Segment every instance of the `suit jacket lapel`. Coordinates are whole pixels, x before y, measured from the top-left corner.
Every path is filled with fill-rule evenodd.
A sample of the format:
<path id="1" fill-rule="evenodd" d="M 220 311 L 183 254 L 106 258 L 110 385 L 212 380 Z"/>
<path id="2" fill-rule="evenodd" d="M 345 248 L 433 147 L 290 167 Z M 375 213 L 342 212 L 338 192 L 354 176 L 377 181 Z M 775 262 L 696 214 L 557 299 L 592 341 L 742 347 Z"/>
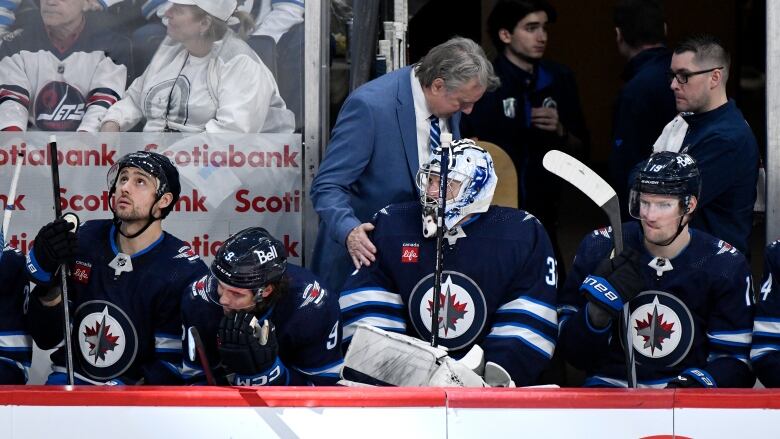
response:
<path id="1" fill-rule="evenodd" d="M 410 174 L 410 180 L 414 191 L 414 179 L 419 167 L 419 161 L 417 147 L 416 121 L 411 87 L 410 74 L 410 68 L 404 68 L 399 75 L 398 80 L 397 105 L 397 116 L 407 163 Z"/>

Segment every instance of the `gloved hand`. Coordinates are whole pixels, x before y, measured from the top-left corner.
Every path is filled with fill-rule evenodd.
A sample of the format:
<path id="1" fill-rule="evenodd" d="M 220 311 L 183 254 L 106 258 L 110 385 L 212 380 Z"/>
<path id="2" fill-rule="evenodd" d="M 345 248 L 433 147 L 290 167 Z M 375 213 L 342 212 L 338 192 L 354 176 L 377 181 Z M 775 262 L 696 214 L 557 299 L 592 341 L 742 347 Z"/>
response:
<path id="1" fill-rule="evenodd" d="M 606 258 L 600 262 L 594 273 L 586 277 L 580 289 L 584 291 L 588 300 L 614 318 L 620 314 L 624 305 L 644 289 L 644 285 L 640 272 L 640 254 L 631 248 L 627 248 L 613 259 Z"/>
<path id="2" fill-rule="evenodd" d="M 269 320 L 268 335 L 266 344 L 261 344 L 260 334 L 262 326 L 258 322 L 256 331 L 251 324 L 254 315 L 243 311 L 224 316 L 220 323 L 217 335 L 217 343 L 222 362 L 230 371 L 242 375 L 256 375 L 265 371 L 272 366 L 276 359 L 278 352 L 278 346 L 274 326 Z"/>
<path id="3" fill-rule="evenodd" d="M 713 388 L 718 387 L 710 375 L 700 369 L 694 368 L 688 368 L 675 378 L 668 382 L 666 388 Z"/>
<path id="4" fill-rule="evenodd" d="M 54 273 L 58 266 L 71 260 L 74 258 L 77 250 L 77 241 L 76 234 L 72 231 L 76 226 L 72 223 L 60 218 L 41 228 L 35 238 L 33 247 L 36 260 L 41 268 L 48 273 Z"/>

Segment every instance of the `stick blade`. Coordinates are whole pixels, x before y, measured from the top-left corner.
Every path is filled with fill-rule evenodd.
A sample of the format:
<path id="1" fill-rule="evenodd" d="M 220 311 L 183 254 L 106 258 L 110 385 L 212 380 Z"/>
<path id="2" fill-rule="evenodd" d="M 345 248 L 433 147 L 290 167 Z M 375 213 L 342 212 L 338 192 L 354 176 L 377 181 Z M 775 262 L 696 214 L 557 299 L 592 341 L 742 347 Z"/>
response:
<path id="1" fill-rule="evenodd" d="M 597 174 L 577 159 L 559 150 L 551 150 L 545 154 L 542 162 L 545 169 L 567 181 L 585 194 L 590 198 L 600 207 L 604 206 L 609 200 L 616 196 L 616 193 L 612 187 Z"/>

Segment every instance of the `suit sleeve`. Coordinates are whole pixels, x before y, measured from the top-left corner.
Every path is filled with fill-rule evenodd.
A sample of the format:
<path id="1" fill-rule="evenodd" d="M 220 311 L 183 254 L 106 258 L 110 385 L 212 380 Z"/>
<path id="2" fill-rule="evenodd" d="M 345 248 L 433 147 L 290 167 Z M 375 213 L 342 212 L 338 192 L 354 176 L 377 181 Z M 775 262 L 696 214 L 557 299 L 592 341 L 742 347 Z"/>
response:
<path id="1" fill-rule="evenodd" d="M 525 261 L 520 262 L 516 275 L 504 297 L 503 304 L 498 308 L 494 317 L 492 327 L 482 344 L 485 354 L 485 360 L 499 364 L 507 371 L 518 386 L 525 386 L 534 384 L 551 359 L 556 346 L 558 322 L 556 312 L 556 263 L 550 242 L 542 226 L 537 220 L 533 219 L 525 225 L 532 230 L 535 237 L 532 248 L 527 250 Z"/>
<path id="2" fill-rule="evenodd" d="M 117 123 L 122 131 L 126 131 L 132 128 L 142 120 L 144 116 L 141 109 L 142 103 L 142 98 L 141 94 L 145 79 L 150 70 L 150 67 L 154 64 L 150 64 L 141 76 L 135 79 L 127 90 L 123 98 L 110 107 L 103 117 L 102 122 L 112 121 Z"/>
<path id="3" fill-rule="evenodd" d="M 733 168 L 735 163 L 744 162 L 739 158 L 741 145 L 732 139 L 725 138 L 721 135 L 712 135 L 686 152 L 694 157 L 702 178 L 701 195 L 699 199 L 699 209 L 707 205 L 729 189 L 737 182 L 745 177 L 739 173 L 725 171 Z"/>
<path id="4" fill-rule="evenodd" d="M 375 127 L 371 106 L 357 93 L 348 98 L 340 113 L 324 158 L 312 183 L 311 194 L 314 207 L 326 227 L 327 232 L 332 239 L 340 243 L 344 243 L 349 232 L 361 223 L 350 204 L 351 185 L 357 181 L 370 161 L 373 152 Z"/>
<path id="5" fill-rule="evenodd" d="M 778 289 L 777 280 L 780 275 L 778 271 L 778 253 L 780 249 L 777 240 L 766 249 L 764 275 L 760 290 L 757 295 L 756 310 L 753 328 L 752 345 L 750 355 L 752 364 L 755 372 L 760 381 L 767 387 L 780 387 L 780 293 Z"/>

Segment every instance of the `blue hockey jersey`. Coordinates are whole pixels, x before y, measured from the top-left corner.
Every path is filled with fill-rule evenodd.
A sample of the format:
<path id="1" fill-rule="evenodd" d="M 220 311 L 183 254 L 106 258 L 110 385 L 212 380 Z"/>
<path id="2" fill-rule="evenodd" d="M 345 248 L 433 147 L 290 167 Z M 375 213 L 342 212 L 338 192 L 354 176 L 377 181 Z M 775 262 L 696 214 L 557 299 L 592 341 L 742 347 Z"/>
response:
<path id="1" fill-rule="evenodd" d="M 767 387 L 780 387 L 780 293 L 777 282 L 780 278 L 780 240 L 772 242 L 766 249 L 764 272 L 761 288 L 756 300 L 756 312 L 753 329 L 753 343 L 750 354 L 754 370 L 760 381 Z"/>
<path id="2" fill-rule="evenodd" d="M 32 340 L 28 332 L 24 314 L 25 302 L 29 286 L 25 271 L 24 257 L 19 251 L 7 246 L 0 256 L 0 312 L 0 384 L 23 384 L 27 381 L 32 355 Z"/>
<path id="3" fill-rule="evenodd" d="M 143 380 L 147 384 L 181 384 L 180 364 L 181 341 L 180 300 L 190 284 L 208 272 L 207 267 L 186 243 L 165 232 L 150 246 L 132 256 L 127 263 L 132 271 L 119 272 L 108 265 L 119 253 L 116 241 L 116 229 L 110 220 L 87 221 L 78 231 L 78 250 L 68 283 L 72 321 L 72 340 L 75 372 L 79 383 L 108 384 L 135 384 Z M 29 308 L 32 335 L 37 344 L 44 349 L 52 348 L 62 341 L 63 315 L 61 306 L 45 307 L 36 299 L 32 299 Z M 48 378 L 51 385 L 64 383 L 65 351 L 62 347 L 52 354 L 54 373 Z M 33 250 L 28 255 L 28 272 L 38 280 L 47 281 L 47 274 L 37 265 Z"/>
<path id="4" fill-rule="evenodd" d="M 687 247 L 673 259 L 663 262 L 668 271 L 659 271 L 650 265 L 656 258 L 645 250 L 640 222 L 623 223 L 624 246 L 639 251 L 645 290 L 630 301 L 630 333 L 635 355 L 637 379 L 639 387 L 664 387 L 668 381 L 689 368 L 701 369 L 719 387 L 751 387 L 754 380 L 747 365 L 752 334 L 753 306 L 750 269 L 743 255 L 729 244 L 698 230 L 689 228 L 691 239 Z M 587 372 L 586 386 L 626 387 L 626 377 L 623 344 L 624 336 L 617 321 L 602 329 L 594 328 L 587 318 L 586 299 L 579 289 L 583 281 L 612 250 L 612 229 L 606 228 L 594 231 L 584 238 L 577 252 L 571 273 L 559 295 L 560 349 L 571 364 Z"/>
<path id="5" fill-rule="evenodd" d="M 552 356 L 556 345 L 557 317 L 555 310 L 556 263 L 548 236 L 536 218 L 521 210 L 492 206 L 488 211 L 470 219 L 466 224 L 449 232 L 443 246 L 444 256 L 439 318 L 439 344 L 448 348 L 453 357 L 463 356 L 474 344 L 479 344 L 485 352 L 485 360 L 494 362 L 505 368 L 518 386 L 534 384 Z M 404 203 L 386 207 L 377 214 L 372 239 L 378 250 L 376 261 L 369 266 L 365 266 L 348 278 L 340 297 L 345 343 L 349 342 L 358 324 L 368 324 L 385 330 L 403 333 L 429 341 L 432 314 L 435 255 L 435 239 L 425 239 L 422 235 L 421 207 L 419 203 Z"/>
<path id="6" fill-rule="evenodd" d="M 338 380 L 343 361 L 340 348 L 341 336 L 340 317 L 337 296 L 328 290 L 319 278 L 304 268 L 288 263 L 286 273 L 288 288 L 258 319 L 262 321 L 268 318 L 275 326 L 279 352 L 276 362 L 266 371 L 254 376 L 244 376 L 232 373 L 220 365 L 220 359 L 216 343 L 217 330 L 224 313 L 219 301 L 216 278 L 211 275 L 204 276 L 192 285 L 182 301 L 182 320 L 186 329 L 192 326 L 197 328 L 207 353 L 209 364 L 218 380 L 235 385 L 334 385 Z M 188 382 L 203 382 L 203 366 L 198 362 L 194 363 L 184 354 L 184 376 Z M 185 346 L 190 342 L 185 339 Z"/>

